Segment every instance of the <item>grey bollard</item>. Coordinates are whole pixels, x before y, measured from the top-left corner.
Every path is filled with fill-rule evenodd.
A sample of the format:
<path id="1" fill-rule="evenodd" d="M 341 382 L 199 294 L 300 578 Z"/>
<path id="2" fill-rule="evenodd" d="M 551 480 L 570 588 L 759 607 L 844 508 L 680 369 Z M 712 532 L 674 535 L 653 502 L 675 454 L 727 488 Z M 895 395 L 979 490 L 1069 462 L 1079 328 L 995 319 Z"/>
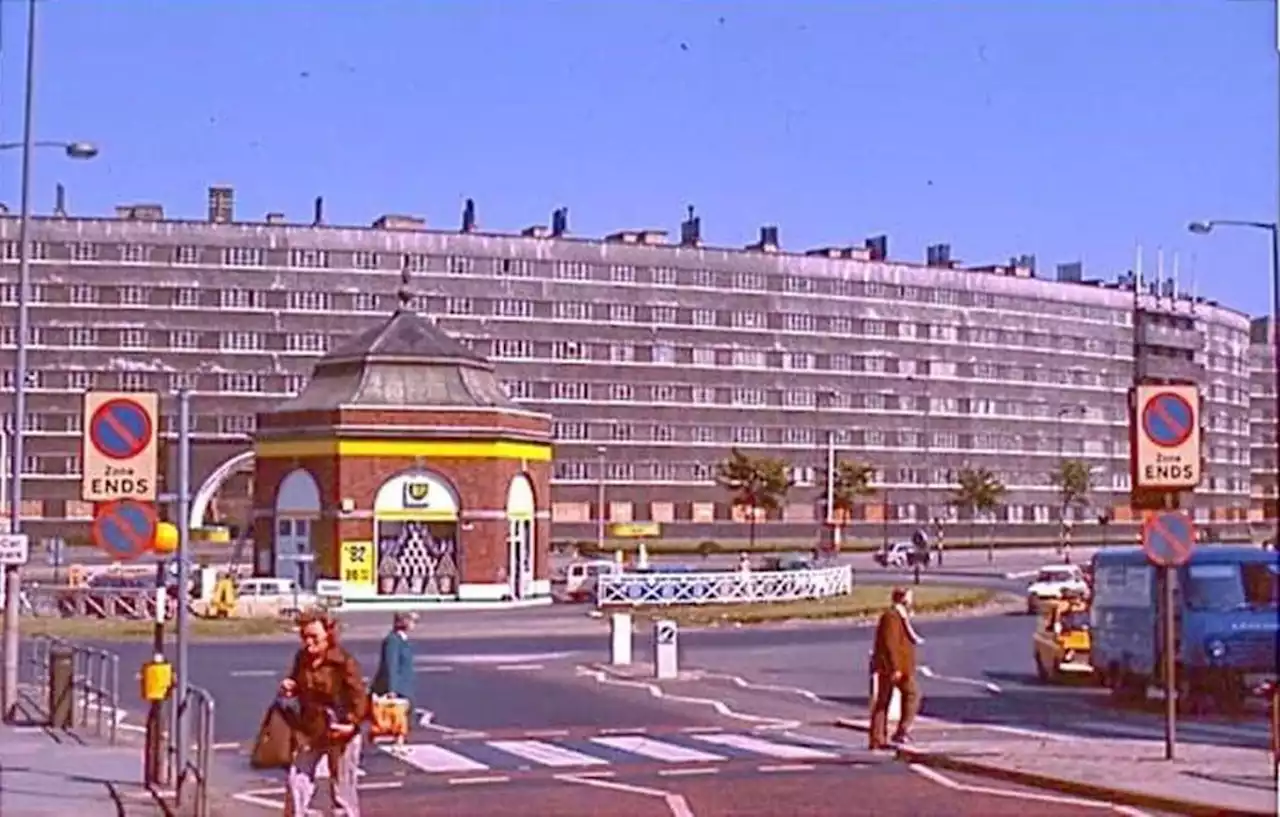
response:
<path id="1" fill-rule="evenodd" d="M 75 708 L 74 691 L 74 652 L 70 647 L 59 645 L 50 647 L 48 654 L 48 701 L 49 727 L 57 729 L 71 729 L 74 725 Z"/>

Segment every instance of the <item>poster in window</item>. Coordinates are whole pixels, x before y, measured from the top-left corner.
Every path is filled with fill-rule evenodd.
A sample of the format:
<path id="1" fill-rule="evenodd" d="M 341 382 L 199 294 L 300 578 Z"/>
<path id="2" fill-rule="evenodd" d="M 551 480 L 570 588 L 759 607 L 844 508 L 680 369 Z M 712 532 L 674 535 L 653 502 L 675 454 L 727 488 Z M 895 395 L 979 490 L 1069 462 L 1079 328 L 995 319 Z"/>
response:
<path id="1" fill-rule="evenodd" d="M 339 576 L 345 587 L 363 588 L 375 586 L 375 551 L 372 542 L 362 541 L 349 541 L 342 543 L 340 554 Z"/>

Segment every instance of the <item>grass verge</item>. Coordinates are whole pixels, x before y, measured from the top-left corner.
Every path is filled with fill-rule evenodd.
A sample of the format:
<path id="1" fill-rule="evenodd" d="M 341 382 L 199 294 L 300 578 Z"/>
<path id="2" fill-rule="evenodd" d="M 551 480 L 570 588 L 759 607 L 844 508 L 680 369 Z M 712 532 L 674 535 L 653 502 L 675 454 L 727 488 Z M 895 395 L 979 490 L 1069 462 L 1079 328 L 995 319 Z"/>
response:
<path id="1" fill-rule="evenodd" d="M 69 640 L 118 641 L 134 641 L 149 640 L 154 634 L 153 622 L 135 620 L 55 618 L 22 618 L 21 627 L 23 635 L 42 635 Z M 190 632 L 193 638 L 205 640 L 230 640 L 251 637 L 276 636 L 292 631 L 292 624 L 286 620 L 270 618 L 210 619 L 191 617 Z M 171 621 L 166 627 L 166 635 L 172 638 L 176 625 Z"/>
<path id="2" fill-rule="evenodd" d="M 786 602 L 642 607 L 634 610 L 636 617 L 648 620 L 659 618 L 671 619 L 684 626 L 702 626 L 722 624 L 757 624 L 799 619 L 804 620 L 855 619 L 879 615 L 888 606 L 891 587 L 857 587 L 848 595 L 827 599 Z M 998 591 L 972 588 L 929 586 L 914 587 L 916 613 L 931 613 L 970 609 L 990 604 L 1003 596 Z"/>

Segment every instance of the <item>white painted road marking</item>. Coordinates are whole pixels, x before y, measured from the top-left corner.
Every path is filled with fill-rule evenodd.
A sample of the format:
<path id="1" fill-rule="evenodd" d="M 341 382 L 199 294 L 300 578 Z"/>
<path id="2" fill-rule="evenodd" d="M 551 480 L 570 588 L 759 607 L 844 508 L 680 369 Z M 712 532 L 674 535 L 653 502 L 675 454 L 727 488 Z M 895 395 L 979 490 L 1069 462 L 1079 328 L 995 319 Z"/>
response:
<path id="1" fill-rule="evenodd" d="M 571 656 L 570 652 L 552 652 L 548 653 L 516 654 L 433 654 L 429 656 L 415 657 L 414 664 L 430 664 L 447 663 L 473 665 L 508 665 L 529 664 L 555 660 Z"/>
<path id="2" fill-rule="evenodd" d="M 978 686 L 993 694 L 1000 694 L 1004 691 L 997 684 L 979 679 L 974 679 L 955 676 L 941 675 L 937 673 L 928 666 L 920 666 L 918 671 L 921 676 L 934 680 L 962 685 Z"/>
<path id="3" fill-rule="evenodd" d="M 228 673 L 230 677 L 237 678 L 276 677 L 283 677 L 285 670 L 277 669 L 243 669 L 241 670 L 233 670 Z"/>
<path id="4" fill-rule="evenodd" d="M 552 744 L 533 740 L 502 740 L 486 742 L 488 746 L 545 766 L 556 767 L 590 766 L 609 765 L 606 760 Z"/>
<path id="5" fill-rule="evenodd" d="M 423 771 L 430 773 L 484 771 L 488 769 L 487 765 L 434 744 L 416 744 L 412 745 L 382 747 L 387 753 Z"/>
<path id="6" fill-rule="evenodd" d="M 1147 817 L 1144 812 L 1129 807 L 1102 802 L 1071 797 L 1033 792 L 1021 792 L 982 786 L 976 786 L 960 783 L 933 769 L 917 764 L 909 764 L 908 768 L 923 777 L 948 789 L 974 794 L 1029 800 L 1037 802 L 1080 806 L 1108 810 L 1131 817 Z"/>
<path id="7" fill-rule="evenodd" d="M 727 760 L 722 756 L 645 737 L 633 736 L 624 736 L 620 737 L 602 737 L 592 738 L 592 742 L 611 748 L 639 755 L 659 761 L 675 763 L 698 762 L 717 762 Z"/>
<path id="8" fill-rule="evenodd" d="M 692 735 L 693 739 L 716 745 L 720 745 L 778 758 L 793 760 L 818 759 L 832 759 L 838 757 L 837 754 L 802 746 L 777 743 L 746 735 L 728 734 L 716 735 Z"/>

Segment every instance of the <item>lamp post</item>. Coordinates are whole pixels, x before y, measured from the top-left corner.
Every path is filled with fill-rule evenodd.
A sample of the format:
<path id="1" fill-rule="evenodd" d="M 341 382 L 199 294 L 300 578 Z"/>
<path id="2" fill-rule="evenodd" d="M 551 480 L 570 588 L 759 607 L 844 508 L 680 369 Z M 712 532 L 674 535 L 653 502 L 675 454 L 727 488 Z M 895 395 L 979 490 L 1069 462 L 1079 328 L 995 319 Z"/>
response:
<path id="1" fill-rule="evenodd" d="M 596 449 L 597 457 L 597 513 L 596 517 L 597 527 L 597 553 L 603 553 L 605 543 L 606 525 L 606 513 L 605 509 L 606 495 L 606 486 L 605 471 L 607 448 L 599 445 Z"/>
<path id="2" fill-rule="evenodd" d="M 27 349 L 30 331 L 30 244 L 32 161 L 34 150 L 42 146 L 61 147 L 70 158 L 88 159 L 97 155 L 97 149 L 85 142 L 38 142 L 34 137 L 35 57 L 38 0 L 29 0 L 27 14 L 23 133 L 22 143 L 0 145 L 0 149 L 21 149 L 20 208 L 18 235 L 19 264 L 17 287 L 17 328 L 14 372 L 13 427 L 11 446 L 10 529 L 12 533 L 22 533 L 21 521 L 25 431 L 26 397 L 28 371 Z M 11 564 L 4 569 L 3 679 L 3 716 L 6 721 L 12 720 L 17 701 L 19 600 L 21 591 L 21 568 Z"/>
<path id="3" fill-rule="evenodd" d="M 1279 409 L 1280 407 L 1280 227 L 1274 222 L 1239 220 L 1210 220 L 1192 222 L 1187 226 L 1191 233 L 1207 235 L 1217 227 L 1238 227 L 1266 231 L 1270 238 L 1270 279 L 1271 309 L 1270 324 L 1273 360 L 1273 392 Z M 1280 547 L 1280 433 L 1274 440 L 1276 494 L 1277 498 L 1276 541 Z"/>

